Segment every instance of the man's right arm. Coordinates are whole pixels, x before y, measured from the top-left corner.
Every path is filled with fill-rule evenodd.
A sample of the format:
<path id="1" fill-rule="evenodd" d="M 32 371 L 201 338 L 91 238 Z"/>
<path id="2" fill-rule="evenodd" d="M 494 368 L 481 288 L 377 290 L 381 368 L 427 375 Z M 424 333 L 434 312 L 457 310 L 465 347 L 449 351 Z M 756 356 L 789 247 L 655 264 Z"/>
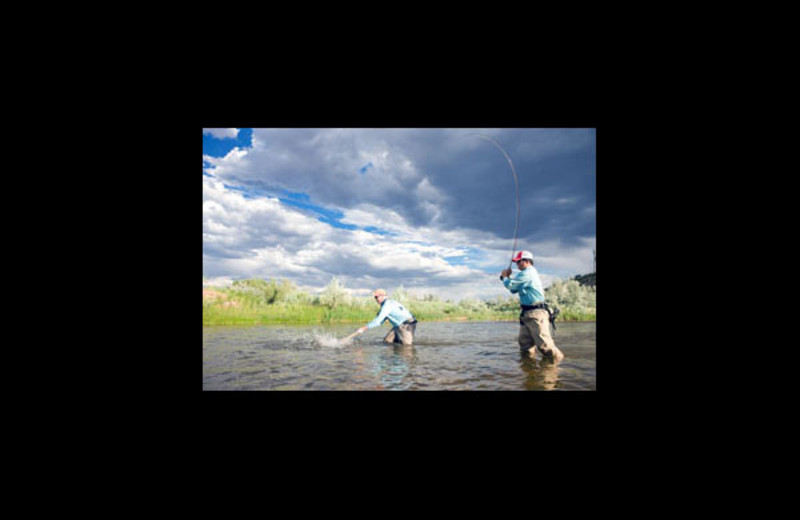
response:
<path id="1" fill-rule="evenodd" d="M 513 278 L 507 278 L 503 280 L 503 285 L 512 293 L 516 293 L 529 281 L 525 279 L 524 280 L 522 272 L 518 272 Z"/>
<path id="2" fill-rule="evenodd" d="M 370 329 L 377 327 L 385 320 L 388 315 L 391 309 L 389 304 L 384 304 L 381 309 L 378 315 L 370 322 L 365 326 Z"/>

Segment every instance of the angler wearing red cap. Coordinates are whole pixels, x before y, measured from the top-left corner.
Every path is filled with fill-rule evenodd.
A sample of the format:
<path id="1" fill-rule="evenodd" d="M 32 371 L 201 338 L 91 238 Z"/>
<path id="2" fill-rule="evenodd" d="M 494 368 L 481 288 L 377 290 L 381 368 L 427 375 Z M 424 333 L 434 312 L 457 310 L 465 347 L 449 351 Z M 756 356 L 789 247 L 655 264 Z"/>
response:
<path id="1" fill-rule="evenodd" d="M 544 291 L 538 272 L 534 267 L 532 253 L 528 251 L 520 251 L 512 260 L 517 263 L 518 273 L 512 278 L 510 269 L 503 270 L 500 275 L 500 279 L 510 292 L 519 294 L 521 307 L 519 336 L 518 341 L 522 351 L 528 351 L 533 359 L 537 348 L 544 357 L 557 363 L 565 356 L 555 344 L 550 331 L 550 324 L 554 320 L 552 312 L 544 300 Z"/>

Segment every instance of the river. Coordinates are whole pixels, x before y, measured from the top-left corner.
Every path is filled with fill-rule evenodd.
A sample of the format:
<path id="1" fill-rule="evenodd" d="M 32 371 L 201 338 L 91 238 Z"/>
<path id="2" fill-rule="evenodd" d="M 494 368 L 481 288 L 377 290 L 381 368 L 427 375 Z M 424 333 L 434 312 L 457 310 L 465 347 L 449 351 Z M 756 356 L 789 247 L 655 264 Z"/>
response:
<path id="1" fill-rule="evenodd" d="M 519 327 L 517 322 L 419 322 L 413 346 L 387 345 L 381 340 L 389 329 L 387 325 L 368 331 L 349 344 L 341 345 L 333 338 L 344 338 L 360 325 L 302 326 L 216 326 L 203 328 L 203 390 L 551 390 L 596 390 L 596 322 L 558 322 L 554 340 L 566 357 L 556 366 L 537 355 L 536 361 L 520 353 L 516 339 Z"/>

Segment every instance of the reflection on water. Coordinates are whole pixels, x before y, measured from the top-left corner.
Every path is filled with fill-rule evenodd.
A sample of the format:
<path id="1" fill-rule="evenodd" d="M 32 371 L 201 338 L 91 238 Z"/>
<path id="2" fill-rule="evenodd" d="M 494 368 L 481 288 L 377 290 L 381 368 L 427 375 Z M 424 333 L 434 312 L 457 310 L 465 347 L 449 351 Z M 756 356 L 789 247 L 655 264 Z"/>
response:
<path id="1" fill-rule="evenodd" d="M 526 377 L 524 384 L 525 389 L 530 390 L 552 390 L 558 388 L 559 378 L 559 364 L 541 358 L 535 359 L 527 352 L 520 354 L 520 366 Z"/>
<path id="2" fill-rule="evenodd" d="M 414 345 L 387 345 L 379 355 L 376 370 L 380 383 L 377 389 L 389 389 L 398 390 L 409 389 L 413 378 L 409 377 L 410 367 L 414 365 L 416 361 L 416 351 Z"/>
<path id="3" fill-rule="evenodd" d="M 555 342 L 567 357 L 558 364 L 520 352 L 516 339 L 519 325 L 512 322 L 478 322 L 456 323 L 420 323 L 414 345 L 388 345 L 382 342 L 383 330 L 364 334 L 347 346 L 335 348 L 336 342 L 319 342 L 319 337 L 323 335 L 341 339 L 353 331 L 346 325 L 323 327 L 293 326 L 203 327 L 203 390 L 596 390 L 595 323 L 559 323 Z"/>

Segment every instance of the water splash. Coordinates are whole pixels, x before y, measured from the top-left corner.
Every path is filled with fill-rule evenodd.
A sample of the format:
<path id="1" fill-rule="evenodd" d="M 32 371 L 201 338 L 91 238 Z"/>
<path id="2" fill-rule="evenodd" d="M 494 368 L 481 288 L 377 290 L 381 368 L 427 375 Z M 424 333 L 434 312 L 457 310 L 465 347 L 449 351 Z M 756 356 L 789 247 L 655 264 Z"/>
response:
<path id="1" fill-rule="evenodd" d="M 346 346 L 351 345 L 353 341 L 353 338 L 345 339 L 340 339 L 330 334 L 321 334 L 315 333 L 314 336 L 313 343 L 318 346 L 329 348 L 340 348 Z"/>

